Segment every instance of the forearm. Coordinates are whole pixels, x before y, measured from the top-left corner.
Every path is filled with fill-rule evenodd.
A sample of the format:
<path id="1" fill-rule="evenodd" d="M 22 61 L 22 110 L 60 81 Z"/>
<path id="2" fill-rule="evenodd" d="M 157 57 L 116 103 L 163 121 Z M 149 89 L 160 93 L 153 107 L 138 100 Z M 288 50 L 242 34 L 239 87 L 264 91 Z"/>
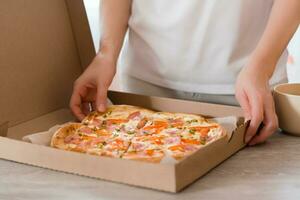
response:
<path id="1" fill-rule="evenodd" d="M 297 29 L 300 21 L 300 0 L 275 0 L 267 26 L 258 44 L 251 57 L 250 62 L 255 69 L 256 66 L 260 68 L 259 71 L 265 71 L 267 76 L 270 78 L 272 75 L 275 68 L 277 62 L 283 52 L 286 48 L 290 40 Z"/>
<path id="2" fill-rule="evenodd" d="M 101 34 L 99 54 L 106 56 L 114 62 L 117 62 L 123 43 L 128 27 L 128 23 L 131 12 L 131 0 L 101 0 L 101 9 L 100 14 L 101 12 L 100 20 L 101 30 Z"/>

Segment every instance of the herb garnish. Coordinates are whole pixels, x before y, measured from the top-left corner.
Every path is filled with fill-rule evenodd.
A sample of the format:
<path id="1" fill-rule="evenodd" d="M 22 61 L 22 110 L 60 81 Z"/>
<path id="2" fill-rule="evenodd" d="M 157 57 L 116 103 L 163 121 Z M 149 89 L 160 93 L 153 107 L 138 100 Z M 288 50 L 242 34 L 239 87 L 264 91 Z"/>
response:
<path id="1" fill-rule="evenodd" d="M 135 133 L 134 131 L 127 131 L 127 134 L 131 135 Z"/>

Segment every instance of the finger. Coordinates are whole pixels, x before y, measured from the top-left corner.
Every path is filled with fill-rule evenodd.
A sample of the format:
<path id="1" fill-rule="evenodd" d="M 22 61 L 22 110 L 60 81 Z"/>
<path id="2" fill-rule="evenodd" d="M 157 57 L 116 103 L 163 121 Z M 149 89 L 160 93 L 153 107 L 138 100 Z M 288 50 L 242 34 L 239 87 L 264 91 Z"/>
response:
<path id="1" fill-rule="evenodd" d="M 271 136 L 278 128 L 278 119 L 275 111 L 275 107 L 273 99 L 271 95 L 268 95 L 268 96 L 264 104 L 264 122 L 263 120 L 264 125 L 263 127 L 257 136 L 254 137 L 249 144 L 249 145 L 253 145 L 264 142 L 267 138 Z"/>
<path id="2" fill-rule="evenodd" d="M 79 120 L 83 120 L 85 116 L 81 108 L 82 100 L 82 98 L 80 94 L 80 91 L 82 88 L 76 85 L 75 84 L 73 91 L 70 102 L 70 107 L 73 113 Z"/>
<path id="3" fill-rule="evenodd" d="M 107 94 L 107 87 L 106 87 L 99 85 L 97 88 L 96 105 L 98 111 L 100 112 L 104 112 L 106 110 Z"/>
<path id="4" fill-rule="evenodd" d="M 91 103 L 89 102 L 86 102 L 82 103 L 82 110 L 85 115 L 86 115 L 90 114 L 92 110 L 91 105 Z"/>
<path id="5" fill-rule="evenodd" d="M 244 114 L 245 122 L 251 119 L 251 111 L 249 101 L 247 95 L 243 92 L 241 93 L 237 93 L 236 98 L 238 101 L 240 105 L 243 110 Z"/>
<path id="6" fill-rule="evenodd" d="M 253 95 L 253 93 L 249 99 L 251 110 L 251 120 L 248 128 L 246 133 L 245 142 L 248 143 L 253 137 L 256 133 L 258 129 L 258 128 L 263 120 L 263 105 L 262 98 L 258 95 Z"/>

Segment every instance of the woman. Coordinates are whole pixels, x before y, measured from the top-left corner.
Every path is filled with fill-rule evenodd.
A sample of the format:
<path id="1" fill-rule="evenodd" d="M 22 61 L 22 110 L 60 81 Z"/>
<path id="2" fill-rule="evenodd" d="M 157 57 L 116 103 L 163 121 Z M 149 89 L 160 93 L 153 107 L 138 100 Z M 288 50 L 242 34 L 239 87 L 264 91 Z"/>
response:
<path id="1" fill-rule="evenodd" d="M 278 123 L 271 91 L 271 86 L 286 81 L 285 65 L 287 56 L 286 47 L 297 28 L 300 20 L 300 0 L 231 0 L 191 0 L 187 1 L 175 0 L 102 0 L 101 7 L 101 29 L 102 33 L 99 52 L 91 64 L 75 83 L 70 106 L 75 115 L 80 119 L 84 118 L 86 102 L 95 102 L 98 110 L 103 112 L 106 108 L 107 91 L 115 75 L 117 63 L 127 30 L 129 34 L 120 59 L 120 66 L 124 71 L 121 75 L 126 90 L 139 93 L 228 104 L 240 104 L 244 111 L 245 118 L 251 121 L 244 140 L 250 145 L 261 143 L 277 130 Z"/>

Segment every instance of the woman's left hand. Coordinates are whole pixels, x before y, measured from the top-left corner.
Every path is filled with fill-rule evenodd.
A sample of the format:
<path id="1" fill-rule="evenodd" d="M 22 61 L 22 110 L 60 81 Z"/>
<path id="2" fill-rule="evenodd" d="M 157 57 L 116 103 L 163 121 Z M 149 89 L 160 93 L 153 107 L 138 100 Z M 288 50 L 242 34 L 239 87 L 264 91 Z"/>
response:
<path id="1" fill-rule="evenodd" d="M 249 145 L 253 145 L 264 142 L 267 138 L 273 134 L 278 128 L 278 121 L 275 109 L 273 97 L 269 85 L 269 80 L 270 76 L 267 71 L 264 66 L 249 64 L 240 71 L 236 84 L 236 98 L 240 104 L 244 112 L 245 119 L 250 120 L 250 124 L 247 130 L 245 137 L 245 142 Z"/>

